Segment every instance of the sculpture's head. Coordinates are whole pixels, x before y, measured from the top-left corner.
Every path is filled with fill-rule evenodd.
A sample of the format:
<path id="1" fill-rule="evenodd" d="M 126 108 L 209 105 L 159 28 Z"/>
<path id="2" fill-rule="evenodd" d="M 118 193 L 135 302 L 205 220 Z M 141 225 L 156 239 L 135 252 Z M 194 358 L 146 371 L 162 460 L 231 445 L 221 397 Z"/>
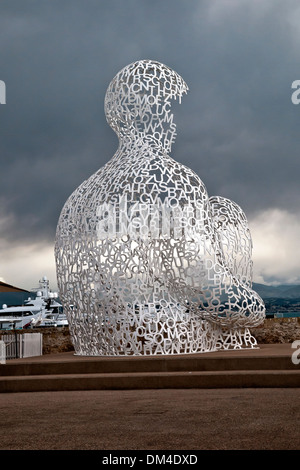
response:
<path id="1" fill-rule="evenodd" d="M 176 135 L 176 126 L 173 122 L 173 114 L 171 114 L 171 100 L 178 98 L 180 103 L 182 95 L 188 91 L 188 87 L 180 75 L 168 67 L 156 61 L 148 60 L 140 60 L 125 67 L 113 78 L 107 90 L 105 98 L 105 115 L 108 123 L 121 139 L 127 138 L 132 139 L 147 137 L 161 143 L 166 151 L 170 151 Z"/>

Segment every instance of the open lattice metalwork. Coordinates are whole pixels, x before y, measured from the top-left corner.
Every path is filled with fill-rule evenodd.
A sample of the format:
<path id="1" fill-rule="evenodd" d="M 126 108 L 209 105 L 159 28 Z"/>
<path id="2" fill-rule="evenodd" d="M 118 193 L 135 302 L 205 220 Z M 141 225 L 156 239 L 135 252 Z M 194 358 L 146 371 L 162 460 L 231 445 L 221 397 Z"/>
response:
<path id="1" fill-rule="evenodd" d="M 260 324 L 266 315 L 263 301 L 252 289 L 252 242 L 245 215 L 236 203 L 221 197 L 209 197 L 205 185 L 193 171 L 172 159 L 170 153 L 176 134 L 176 128 L 171 111 L 172 100 L 180 99 L 188 90 L 186 83 L 175 71 L 160 63 L 149 60 L 141 60 L 127 66 L 118 73 L 109 85 L 105 98 L 106 120 L 119 137 L 119 148 L 108 163 L 78 187 L 65 203 L 60 216 L 56 234 L 55 253 L 60 297 L 67 315 L 76 353 L 83 355 L 177 354 L 210 351 L 222 348 L 254 347 L 256 343 L 249 329 Z"/>

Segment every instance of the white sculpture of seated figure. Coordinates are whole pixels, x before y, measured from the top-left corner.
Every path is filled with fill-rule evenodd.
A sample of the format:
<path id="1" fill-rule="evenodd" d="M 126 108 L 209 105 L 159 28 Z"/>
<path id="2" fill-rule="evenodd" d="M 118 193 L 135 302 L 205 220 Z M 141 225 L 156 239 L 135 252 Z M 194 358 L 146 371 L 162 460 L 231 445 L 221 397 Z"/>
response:
<path id="1" fill-rule="evenodd" d="M 119 137 L 119 147 L 110 161 L 75 190 L 63 207 L 57 229 L 55 249 L 58 283 L 61 299 L 68 317 L 71 335 L 76 353 L 84 355 L 125 355 L 193 353 L 211 351 L 221 347 L 241 347 L 246 340 L 252 347 L 255 343 L 248 329 L 261 323 L 264 317 L 264 306 L 262 300 L 252 289 L 251 238 L 244 214 L 236 204 L 224 198 L 210 198 L 202 181 L 193 171 L 172 159 L 169 152 L 177 134 L 171 111 L 171 100 L 183 97 L 188 88 L 183 79 L 173 70 L 155 61 L 143 60 L 129 65 L 120 71 L 111 82 L 105 96 L 106 120 Z"/>

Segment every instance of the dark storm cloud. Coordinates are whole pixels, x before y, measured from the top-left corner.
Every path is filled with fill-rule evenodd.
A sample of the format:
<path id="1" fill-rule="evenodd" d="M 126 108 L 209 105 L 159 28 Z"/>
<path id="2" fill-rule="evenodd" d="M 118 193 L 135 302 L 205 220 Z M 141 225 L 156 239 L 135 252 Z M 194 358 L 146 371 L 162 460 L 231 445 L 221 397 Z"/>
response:
<path id="1" fill-rule="evenodd" d="M 275 207 L 297 211 L 300 197 L 299 180 L 300 173 L 298 132 L 300 120 L 300 108 L 291 103 L 291 82 L 300 78 L 299 53 L 300 33 L 292 19 L 299 13 L 298 2 L 239 1 L 107 0 L 37 1 L 9 0 L 0 3 L 0 79 L 5 81 L 7 89 L 7 104 L 0 107 L 1 200 L 2 234 L 10 239 L 53 240 L 59 213 L 66 198 L 80 183 L 110 159 L 117 147 L 117 138 L 106 123 L 103 108 L 104 95 L 109 82 L 120 69 L 134 60 L 148 58 L 159 60 L 176 70 L 188 83 L 190 91 L 176 111 L 175 117 L 178 133 L 172 156 L 197 172 L 206 185 L 210 194 L 218 194 L 233 199 L 250 214 L 263 209 Z"/>

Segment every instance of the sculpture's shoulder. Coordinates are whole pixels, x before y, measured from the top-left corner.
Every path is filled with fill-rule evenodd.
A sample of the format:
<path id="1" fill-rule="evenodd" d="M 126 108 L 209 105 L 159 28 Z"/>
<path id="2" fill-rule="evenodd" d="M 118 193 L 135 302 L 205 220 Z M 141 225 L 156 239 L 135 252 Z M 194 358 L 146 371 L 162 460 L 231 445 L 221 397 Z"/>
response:
<path id="1" fill-rule="evenodd" d="M 163 157 L 150 161 L 148 169 L 148 174 L 157 181 L 159 181 L 163 184 L 168 186 L 179 198 L 179 194 L 183 194 L 187 197 L 200 200 L 207 201 L 208 199 L 208 193 L 205 185 L 199 176 L 190 168 L 173 159 L 171 156 L 164 156 Z"/>

